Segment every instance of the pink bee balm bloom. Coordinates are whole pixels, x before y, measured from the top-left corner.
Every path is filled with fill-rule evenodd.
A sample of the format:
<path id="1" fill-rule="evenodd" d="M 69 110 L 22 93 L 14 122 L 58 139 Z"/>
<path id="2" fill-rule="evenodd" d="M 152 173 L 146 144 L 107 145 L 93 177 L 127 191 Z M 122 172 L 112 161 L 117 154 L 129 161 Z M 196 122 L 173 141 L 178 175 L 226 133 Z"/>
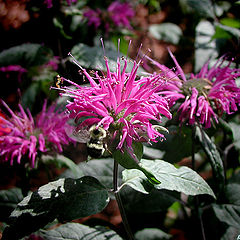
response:
<path id="1" fill-rule="evenodd" d="M 18 81 L 21 81 L 21 77 L 23 73 L 27 72 L 28 71 L 24 68 L 23 68 L 19 65 L 8 65 L 10 66 L 6 66 L 0 67 L 0 72 L 3 72 L 9 74 L 7 73 L 13 72 L 17 72 L 18 74 Z M 8 78 L 8 75 L 7 76 Z"/>
<path id="2" fill-rule="evenodd" d="M 53 0 L 45 0 L 44 3 L 45 4 L 47 5 L 47 8 L 52 8 L 53 6 L 53 2 L 52 4 Z M 73 3 L 74 3 L 78 0 L 66 0 L 67 4 L 70 5 Z"/>
<path id="3" fill-rule="evenodd" d="M 177 71 L 175 72 L 160 64 L 153 61 L 165 74 L 170 79 L 162 93 L 170 100 L 170 105 L 174 105 L 176 101 L 183 99 L 178 111 L 180 113 L 179 118 L 181 122 L 189 121 L 189 124 L 194 124 L 196 120 L 207 128 L 211 127 L 211 123 L 213 119 L 218 123 L 218 115 L 220 116 L 224 113 L 230 114 L 237 111 L 240 104 L 240 89 L 236 84 L 235 79 L 240 76 L 240 69 L 229 68 L 230 63 L 226 66 L 224 66 L 224 59 L 220 58 L 213 67 L 209 68 L 209 61 L 204 65 L 198 74 L 191 74 L 188 80 L 187 79 L 173 54 L 169 50 L 169 53 L 176 65 Z"/>
<path id="4" fill-rule="evenodd" d="M 30 166 L 33 168 L 35 164 L 37 155 L 41 153 L 48 154 L 52 151 L 59 152 L 63 152 L 62 145 L 68 144 L 71 140 L 66 134 L 64 129 L 68 127 L 67 122 L 68 118 L 65 114 L 60 112 L 56 110 L 56 106 L 53 105 L 46 109 L 46 100 L 41 111 L 34 120 L 29 110 L 28 109 L 26 113 L 22 107 L 19 103 L 19 108 L 20 112 L 15 114 L 3 101 L 3 104 L 8 110 L 11 115 L 10 119 L 1 118 L 0 139 L 0 155 L 2 161 L 10 161 L 11 166 L 15 158 L 20 165 L 23 156 L 25 160 L 28 157 Z M 6 128 L 9 131 L 5 131 Z"/>
<path id="5" fill-rule="evenodd" d="M 133 17 L 135 14 L 135 12 L 129 3 L 122 3 L 118 1 L 115 1 L 110 4 L 107 10 L 114 24 L 119 27 L 119 26 L 123 26 L 129 28 L 127 29 L 132 29 L 131 24 L 130 26 L 130 21 Z"/>
<path id="6" fill-rule="evenodd" d="M 171 113 L 169 112 L 168 103 L 166 99 L 160 95 L 161 84 L 164 82 L 160 76 L 149 76 L 136 79 L 137 71 L 141 61 L 138 62 L 134 61 L 133 67 L 130 73 L 126 73 L 127 64 L 127 60 L 124 58 L 124 65 L 121 72 L 120 59 L 117 60 L 117 65 L 116 72 L 110 72 L 109 67 L 108 60 L 105 56 L 105 62 L 107 70 L 106 76 L 100 76 L 96 70 L 95 77 L 91 77 L 77 62 L 75 58 L 74 61 L 80 67 L 90 84 L 90 86 L 81 86 L 66 79 L 65 80 L 74 85 L 75 89 L 69 88 L 65 86 L 60 90 L 64 91 L 61 95 L 72 97 L 73 101 L 68 103 L 67 108 L 69 111 L 69 116 L 77 121 L 82 119 L 77 129 L 87 127 L 88 129 L 92 126 L 101 127 L 106 130 L 108 139 L 111 141 L 116 138 L 119 144 L 115 147 L 122 150 L 124 146 L 131 149 L 132 141 L 156 141 L 157 137 L 164 138 L 164 135 L 158 131 L 159 125 L 152 125 L 151 120 L 157 122 L 161 122 L 162 115 L 171 118 Z"/>
<path id="7" fill-rule="evenodd" d="M 55 71 L 57 71 L 59 62 L 59 57 L 57 56 L 55 56 L 45 64 L 44 63 L 43 67 L 47 67 L 48 69 L 48 67 Z"/>
<path id="8" fill-rule="evenodd" d="M 86 10 L 84 13 L 84 18 L 85 16 L 88 20 L 88 25 L 91 26 L 89 25 L 94 25 L 95 29 L 97 29 L 101 24 L 101 10 L 99 9 L 94 10 L 90 9 Z"/>

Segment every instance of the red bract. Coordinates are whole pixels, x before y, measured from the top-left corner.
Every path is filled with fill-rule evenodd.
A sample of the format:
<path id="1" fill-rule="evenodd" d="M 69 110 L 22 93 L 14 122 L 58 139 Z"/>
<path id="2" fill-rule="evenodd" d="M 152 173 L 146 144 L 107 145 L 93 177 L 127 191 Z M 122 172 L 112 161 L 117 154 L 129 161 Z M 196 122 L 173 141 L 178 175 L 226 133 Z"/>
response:
<path id="1" fill-rule="evenodd" d="M 4 127 L 4 122 L 6 118 L 6 117 L 1 111 L 0 113 L 0 136 L 7 134 L 12 131 L 10 130 L 12 129 L 8 128 Z"/>
<path id="2" fill-rule="evenodd" d="M 230 68 L 230 63 L 226 66 L 223 58 L 220 58 L 213 67 L 209 68 L 209 61 L 204 65 L 198 74 L 191 74 L 189 79 L 187 79 L 173 54 L 169 51 L 170 54 L 176 65 L 177 71 L 175 72 L 162 65 L 154 61 L 152 62 L 159 67 L 170 80 L 168 80 L 168 85 L 166 85 L 162 95 L 168 98 L 171 105 L 182 99 L 185 101 L 180 106 L 178 110 L 180 114 L 179 118 L 181 122 L 187 121 L 191 124 L 194 124 L 196 120 L 207 128 L 211 127 L 211 121 L 214 119 L 218 124 L 218 116 L 220 116 L 224 113 L 230 114 L 237 111 L 240 104 L 240 89 L 236 84 L 236 78 L 240 76 L 240 69 Z"/>
<path id="3" fill-rule="evenodd" d="M 125 58 L 122 72 L 120 61 L 118 58 L 116 72 L 110 72 L 109 67 L 108 60 L 105 56 L 105 62 L 107 70 L 106 76 L 100 76 L 96 71 L 95 77 L 91 77 L 86 70 L 79 66 L 88 80 L 91 86 L 81 86 L 68 80 L 76 89 L 65 87 L 62 88 L 64 96 L 69 96 L 74 100 L 67 105 L 70 118 L 77 120 L 84 118 L 78 127 L 78 129 L 85 127 L 89 128 L 94 125 L 103 127 L 107 132 L 108 137 L 113 138 L 118 137 L 119 141 L 117 148 L 122 149 L 125 143 L 130 149 L 133 141 L 155 141 L 159 137 L 164 138 L 163 134 L 157 131 L 158 127 L 152 124 L 151 119 L 157 122 L 161 122 L 162 115 L 171 118 L 171 113 L 169 112 L 168 103 L 165 98 L 160 95 L 160 90 L 165 81 L 161 79 L 161 75 L 142 77 L 137 80 L 137 71 L 141 61 L 138 62 L 134 61 L 133 67 L 130 73 L 126 73 L 127 61 Z M 73 61 L 78 64 L 76 60 Z"/>
<path id="4" fill-rule="evenodd" d="M 67 122 L 68 118 L 65 114 L 60 112 L 56 110 L 56 106 L 54 104 L 46 110 L 46 101 L 45 101 L 42 111 L 38 114 L 35 120 L 33 118 L 29 110 L 27 110 L 27 114 L 19 103 L 19 113 L 14 113 L 3 101 L 3 104 L 8 110 L 11 115 L 10 119 L 1 118 L 2 124 L 1 123 L 2 128 L 0 130 L 0 145 L 1 161 L 9 161 L 12 166 L 15 157 L 19 165 L 23 157 L 29 160 L 29 163 L 32 168 L 34 167 L 36 159 L 38 153 L 42 153 L 47 154 L 51 152 L 62 152 L 62 145 L 68 144 L 71 139 L 69 139 L 65 132 L 65 128 L 68 128 Z M 11 131 L 4 131 L 8 129 Z"/>

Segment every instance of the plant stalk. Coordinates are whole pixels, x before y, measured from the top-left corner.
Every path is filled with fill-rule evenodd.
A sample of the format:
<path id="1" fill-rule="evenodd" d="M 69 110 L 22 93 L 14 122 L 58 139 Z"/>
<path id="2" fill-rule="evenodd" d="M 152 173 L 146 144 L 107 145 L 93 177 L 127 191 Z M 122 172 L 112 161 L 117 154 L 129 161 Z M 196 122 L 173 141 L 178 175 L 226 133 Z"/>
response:
<path id="1" fill-rule="evenodd" d="M 195 137 L 196 129 L 196 125 L 192 126 L 192 157 L 191 155 L 192 159 L 192 168 L 195 172 L 196 167 L 195 154 Z M 199 207 L 199 200 L 197 195 L 196 197 L 195 206 L 198 216 L 200 223 L 202 235 L 203 240 L 206 240 L 205 233 L 204 229 L 203 222 Z"/>
<path id="2" fill-rule="evenodd" d="M 134 238 L 129 225 L 125 211 L 123 205 L 120 195 L 118 191 L 118 164 L 116 160 L 114 160 L 113 180 L 113 184 L 114 194 L 119 208 L 122 219 L 123 224 L 128 238 L 130 240 L 134 240 Z"/>

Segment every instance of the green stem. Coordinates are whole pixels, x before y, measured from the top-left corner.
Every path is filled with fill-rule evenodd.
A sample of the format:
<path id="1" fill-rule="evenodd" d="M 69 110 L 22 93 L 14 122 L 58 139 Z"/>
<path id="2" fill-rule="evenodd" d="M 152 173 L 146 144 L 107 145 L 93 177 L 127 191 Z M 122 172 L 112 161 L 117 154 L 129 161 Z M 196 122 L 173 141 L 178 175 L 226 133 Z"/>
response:
<path id="1" fill-rule="evenodd" d="M 22 194 L 25 198 L 27 196 L 29 191 L 30 191 L 30 179 L 28 175 L 28 173 L 26 169 L 23 165 L 19 165 L 17 168 L 17 174 L 19 175 L 20 179 L 17 185 L 17 186 L 21 188 Z"/>
<path id="2" fill-rule="evenodd" d="M 134 238 L 129 225 L 125 211 L 123 205 L 120 195 L 118 191 L 118 164 L 116 160 L 114 160 L 113 180 L 113 184 L 114 194 L 119 208 L 122 219 L 123 224 L 129 240 L 134 240 Z"/>
<path id="3" fill-rule="evenodd" d="M 196 128 L 195 124 L 192 128 L 192 168 L 194 171 L 196 167 L 195 158 L 195 138 Z M 196 198 L 195 207 L 199 218 L 201 229 L 203 240 L 206 240 L 204 228 L 203 223 L 202 216 L 200 212 L 199 205 L 199 199 L 197 195 Z"/>
<path id="4" fill-rule="evenodd" d="M 191 155 L 192 159 L 192 168 L 194 171 L 196 167 L 195 164 L 195 126 L 196 125 L 192 126 L 192 150 L 191 148 L 192 152 L 192 157 Z"/>

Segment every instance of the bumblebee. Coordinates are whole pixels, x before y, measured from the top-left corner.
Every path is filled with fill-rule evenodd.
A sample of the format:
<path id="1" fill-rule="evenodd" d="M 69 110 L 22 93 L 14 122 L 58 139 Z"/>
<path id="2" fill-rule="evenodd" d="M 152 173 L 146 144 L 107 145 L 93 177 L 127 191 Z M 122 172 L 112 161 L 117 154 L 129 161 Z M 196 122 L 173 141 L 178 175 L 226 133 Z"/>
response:
<path id="1" fill-rule="evenodd" d="M 89 130 L 90 135 L 90 139 L 87 143 L 87 147 L 88 153 L 91 157 L 96 158 L 98 158 L 102 156 L 105 151 L 105 147 L 104 140 L 106 137 L 106 131 L 101 127 L 96 128 L 96 127 L 94 124 Z"/>
<path id="2" fill-rule="evenodd" d="M 104 153 L 106 148 L 105 147 L 105 143 L 104 141 L 107 135 L 106 131 L 101 127 L 96 127 L 96 125 L 94 125 L 89 128 L 89 129 L 84 128 L 77 130 L 79 129 L 75 129 L 71 134 L 67 134 L 76 141 L 82 143 L 86 143 L 87 145 L 87 151 L 89 156 L 93 158 L 97 158 L 101 157 Z"/>

